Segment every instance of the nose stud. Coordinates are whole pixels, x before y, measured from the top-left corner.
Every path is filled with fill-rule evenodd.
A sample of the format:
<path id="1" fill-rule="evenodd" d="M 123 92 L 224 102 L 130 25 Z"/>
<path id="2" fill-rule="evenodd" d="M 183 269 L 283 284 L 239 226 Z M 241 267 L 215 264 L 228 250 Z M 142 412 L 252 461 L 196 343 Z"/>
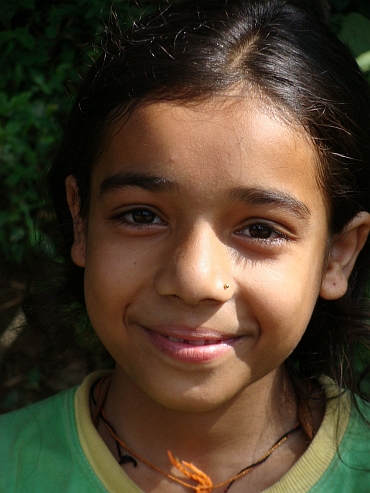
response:
<path id="1" fill-rule="evenodd" d="M 225 291 L 226 290 L 231 286 L 227 283 L 225 283 L 223 287 L 224 287 Z"/>

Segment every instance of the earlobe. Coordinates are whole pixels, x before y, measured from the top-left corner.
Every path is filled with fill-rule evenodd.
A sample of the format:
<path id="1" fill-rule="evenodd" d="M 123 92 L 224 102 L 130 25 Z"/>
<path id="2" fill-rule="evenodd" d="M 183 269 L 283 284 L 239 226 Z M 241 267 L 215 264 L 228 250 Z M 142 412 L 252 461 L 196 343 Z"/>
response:
<path id="1" fill-rule="evenodd" d="M 330 300 L 338 299 L 346 293 L 348 285 L 348 280 L 359 254 L 366 242 L 370 229 L 370 214 L 363 211 L 354 217 L 347 225 L 343 231 L 334 238 L 328 262 L 321 286 L 320 295 L 323 299 Z"/>
<path id="2" fill-rule="evenodd" d="M 67 201 L 73 221 L 74 235 L 74 241 L 71 250 L 71 256 L 74 263 L 78 266 L 85 267 L 86 248 L 85 235 L 85 225 L 83 220 L 80 215 L 80 203 L 79 192 L 76 179 L 73 175 L 69 175 L 65 181 Z"/>

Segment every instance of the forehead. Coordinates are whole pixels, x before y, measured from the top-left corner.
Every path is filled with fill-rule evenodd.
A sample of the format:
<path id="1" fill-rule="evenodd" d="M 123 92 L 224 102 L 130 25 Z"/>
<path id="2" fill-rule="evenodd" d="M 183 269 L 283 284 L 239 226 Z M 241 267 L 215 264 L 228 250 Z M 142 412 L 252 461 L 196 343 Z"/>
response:
<path id="1" fill-rule="evenodd" d="M 318 184 L 317 173 L 318 155 L 309 137 L 301 126 L 288 123 L 283 113 L 253 98 L 249 99 L 231 98 L 214 98 L 204 102 L 181 104 L 166 102 L 146 104 L 137 107 L 128 118 L 115 123 L 110 130 L 104 153 L 93 174 L 93 184 L 97 187 L 110 176 L 123 171 L 132 171 L 166 177 L 175 182 L 181 187 L 204 195 L 238 186 L 267 187 L 298 195 L 299 200 L 313 202 L 319 200 L 324 205 L 324 198 Z"/>

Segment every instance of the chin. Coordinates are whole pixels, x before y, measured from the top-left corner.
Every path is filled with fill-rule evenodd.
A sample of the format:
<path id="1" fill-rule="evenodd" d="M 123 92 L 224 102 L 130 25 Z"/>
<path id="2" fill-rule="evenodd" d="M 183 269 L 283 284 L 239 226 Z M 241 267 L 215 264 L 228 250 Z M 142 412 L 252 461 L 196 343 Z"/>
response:
<path id="1" fill-rule="evenodd" d="M 181 390 L 174 391 L 165 395 L 159 394 L 149 396 L 160 405 L 167 409 L 170 409 L 174 411 L 186 413 L 205 413 L 214 411 L 228 404 L 233 399 L 234 395 L 226 395 L 212 394 L 209 390 L 205 391 L 202 387 L 198 387 L 180 391 Z"/>

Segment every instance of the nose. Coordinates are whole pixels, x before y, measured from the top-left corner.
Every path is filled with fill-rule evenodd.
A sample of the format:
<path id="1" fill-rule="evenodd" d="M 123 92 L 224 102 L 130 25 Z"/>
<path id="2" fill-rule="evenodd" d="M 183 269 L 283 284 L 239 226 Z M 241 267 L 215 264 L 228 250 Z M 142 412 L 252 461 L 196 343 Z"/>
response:
<path id="1" fill-rule="evenodd" d="M 176 245 L 172 245 L 171 252 L 167 252 L 167 257 L 164 261 L 162 267 L 157 273 L 155 280 L 155 286 L 158 293 L 164 296 L 174 296 L 180 298 L 187 304 L 197 304 L 202 301 L 209 300 L 224 303 L 233 296 L 234 286 L 231 277 L 231 259 L 228 247 L 218 237 L 210 226 L 202 224 L 195 227 L 191 231 L 174 241 Z"/>

